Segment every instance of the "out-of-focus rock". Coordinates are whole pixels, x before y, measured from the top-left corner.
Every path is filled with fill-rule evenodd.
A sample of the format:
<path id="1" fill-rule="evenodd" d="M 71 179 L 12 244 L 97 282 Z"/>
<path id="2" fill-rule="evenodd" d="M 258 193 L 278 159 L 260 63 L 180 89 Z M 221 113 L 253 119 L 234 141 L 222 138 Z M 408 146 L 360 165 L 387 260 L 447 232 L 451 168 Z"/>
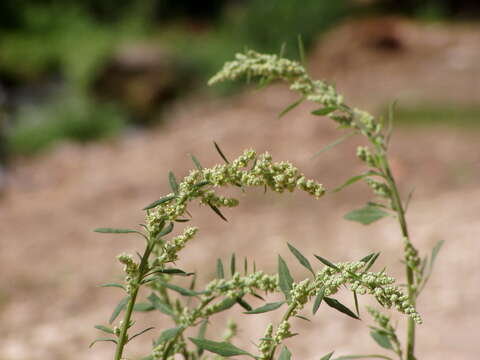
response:
<path id="1" fill-rule="evenodd" d="M 439 103 L 471 105 L 480 103 L 480 46 L 480 28 L 474 24 L 425 24 L 398 17 L 386 17 L 349 21 L 324 35 L 315 48 L 310 59 L 310 67 L 314 77 L 328 79 L 336 83 L 341 92 L 345 93 L 350 102 L 363 107 L 377 108 L 395 100 L 399 101 L 402 105 L 415 105 L 419 103 Z M 405 76 L 394 76 L 402 73 Z"/>
<path id="2" fill-rule="evenodd" d="M 99 74 L 94 84 L 94 89 L 98 96 L 102 98 L 119 102 L 130 111 L 135 121 L 143 123 L 151 120 L 163 106 L 188 87 L 187 85 L 189 77 L 186 68 L 172 54 L 156 45 L 144 44 L 132 44 L 119 49 L 106 64 Z"/>

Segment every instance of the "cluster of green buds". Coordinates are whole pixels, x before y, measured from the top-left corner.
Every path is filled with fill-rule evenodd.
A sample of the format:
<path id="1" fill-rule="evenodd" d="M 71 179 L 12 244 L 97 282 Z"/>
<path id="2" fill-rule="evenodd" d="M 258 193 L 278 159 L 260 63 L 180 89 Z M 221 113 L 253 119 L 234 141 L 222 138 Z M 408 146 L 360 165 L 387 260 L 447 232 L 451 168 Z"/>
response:
<path id="1" fill-rule="evenodd" d="M 378 333 L 382 336 L 386 336 L 388 340 L 392 345 L 391 350 L 398 354 L 400 359 L 403 358 L 402 354 L 402 350 L 400 342 L 396 334 L 396 327 L 392 326 L 390 317 L 382 313 L 378 310 L 370 306 L 366 306 L 367 310 L 372 317 L 375 322 L 376 322 L 381 329 L 372 327 L 373 331 Z"/>
<path id="2" fill-rule="evenodd" d="M 365 178 L 365 181 L 367 184 L 372 190 L 374 194 L 380 197 L 388 199 L 391 198 L 391 191 L 387 184 L 383 182 L 377 181 L 373 179 L 369 178 Z"/>
<path id="3" fill-rule="evenodd" d="M 278 275 L 270 275 L 266 274 L 262 271 L 258 271 L 247 275 L 242 276 L 237 272 L 233 275 L 231 279 L 216 279 L 207 284 L 204 296 L 226 296 L 230 298 L 235 298 L 244 294 L 253 294 L 258 290 L 264 291 L 265 293 L 269 293 L 277 291 L 279 287 Z"/>
<path id="4" fill-rule="evenodd" d="M 366 146 L 361 146 L 357 147 L 357 152 L 356 154 L 359 159 L 364 162 L 369 166 L 372 167 L 376 167 L 375 161 L 374 158 L 371 153 L 370 149 Z"/>
<path id="5" fill-rule="evenodd" d="M 162 246 L 162 251 L 161 255 L 157 259 L 158 264 L 163 264 L 176 261 L 178 258 L 178 252 L 182 250 L 186 245 L 186 243 L 194 237 L 198 230 L 198 227 L 188 227 L 184 229 L 183 234 L 177 236 L 165 242 Z"/>
<path id="6" fill-rule="evenodd" d="M 173 221 L 178 219 L 187 211 L 187 203 L 198 198 L 202 204 L 218 207 L 232 207 L 238 205 L 238 200 L 217 195 L 212 188 L 227 186 L 247 187 L 256 186 L 265 186 L 276 192 L 293 191 L 297 189 L 303 190 L 316 198 L 323 196 L 326 189 L 320 184 L 312 180 L 307 180 L 303 174 L 289 162 L 273 162 L 271 155 L 267 153 L 258 156 L 254 150 L 246 150 L 241 156 L 232 162 L 221 165 L 217 165 L 211 168 L 194 170 L 179 183 L 177 192 L 167 195 L 163 202 L 148 212 L 146 221 L 149 232 L 154 235 L 159 232 L 166 221 Z"/>
<path id="7" fill-rule="evenodd" d="M 276 344 L 280 344 L 283 340 L 292 336 L 293 336 L 292 332 L 290 330 L 291 326 L 288 320 L 283 320 L 279 325 L 273 337 L 273 342 Z"/>
<path id="8" fill-rule="evenodd" d="M 118 261 L 124 265 L 124 271 L 126 275 L 125 277 L 126 289 L 126 293 L 130 294 L 133 288 L 137 286 L 136 281 L 138 273 L 138 265 L 133 259 L 133 255 L 123 253 L 117 256 Z"/>
<path id="9" fill-rule="evenodd" d="M 267 327 L 263 337 L 262 337 L 258 346 L 261 356 L 260 354 L 260 359 L 263 360 L 268 359 L 269 356 L 273 346 L 273 325 L 269 324 Z"/>

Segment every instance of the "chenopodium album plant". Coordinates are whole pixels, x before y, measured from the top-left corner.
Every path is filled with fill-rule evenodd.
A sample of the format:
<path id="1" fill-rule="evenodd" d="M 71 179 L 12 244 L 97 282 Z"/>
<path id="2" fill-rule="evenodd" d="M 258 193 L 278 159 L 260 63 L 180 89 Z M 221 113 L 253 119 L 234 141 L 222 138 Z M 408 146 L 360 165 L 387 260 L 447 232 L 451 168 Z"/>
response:
<path id="1" fill-rule="evenodd" d="M 224 220 L 221 208 L 238 206 L 238 200 L 217 194 L 217 189 L 223 187 L 237 187 L 244 191 L 250 187 L 263 187 L 277 193 L 303 191 L 318 199 L 325 195 L 326 189 L 315 180 L 307 180 L 303 174 L 289 162 L 274 162 L 270 153 L 258 154 L 253 150 L 248 150 L 230 162 L 215 142 L 215 147 L 225 163 L 211 168 L 203 168 L 198 159 L 192 156 L 195 168 L 179 182 L 173 173 L 168 173 L 172 192 L 145 207 L 146 220 L 142 231 L 123 229 L 99 228 L 98 233 L 137 233 L 145 239 L 145 248 L 138 258 L 128 254 L 118 255 L 118 261 L 124 265 L 125 279 L 123 284 L 113 283 L 104 285 L 121 288 L 126 295 L 114 309 L 109 322 L 111 326 L 97 325 L 96 328 L 111 335 L 94 341 L 110 341 L 116 345 L 114 360 L 124 359 L 125 346 L 136 337 L 154 328 L 148 328 L 134 333 L 134 311 L 158 311 L 170 318 L 174 325 L 163 331 L 154 339 L 152 348 L 145 360 L 198 359 L 219 359 L 237 356 L 247 356 L 258 360 L 291 359 L 292 354 L 282 342 L 296 334 L 290 322 L 295 317 L 305 318 L 302 312 L 310 302 L 313 315 L 324 304 L 354 319 L 360 319 L 358 296 L 369 295 L 376 299 L 380 309 L 369 307 L 368 311 L 377 325 L 370 327 L 372 339 L 385 350 L 391 351 L 393 355 L 349 355 L 342 359 L 370 358 L 414 360 L 415 327 L 423 321 L 415 308 L 416 300 L 428 279 L 441 243 L 433 249 L 431 255 L 421 258 L 410 239 L 405 214 L 407 206 L 402 201 L 388 161 L 389 129 L 384 129 L 384 124 L 366 112 L 347 106 L 334 87 L 318 80 L 312 80 L 300 63 L 276 56 L 249 51 L 237 55 L 236 60 L 225 64 L 223 69 L 210 80 L 210 84 L 242 77 L 259 80 L 262 85 L 277 79 L 290 83 L 290 89 L 301 94 L 300 99 L 285 110 L 282 115 L 305 99 L 322 105 L 313 115 L 329 117 L 342 128 L 350 129 L 352 134 L 360 134 L 367 138 L 370 145 L 358 147 L 357 156 L 368 168 L 365 172 L 350 179 L 335 190 L 340 190 L 364 178 L 377 197 L 363 208 L 347 213 L 346 219 L 368 224 L 387 216 L 395 217 L 399 225 L 403 246 L 406 281 L 405 291 L 383 270 L 376 272 L 371 270 L 380 253 L 373 253 L 357 261 L 335 263 L 315 254 L 322 268 L 315 269 L 304 255 L 290 243 L 287 247 L 311 275 L 305 279 L 295 282 L 283 257 L 278 256 L 278 274 L 268 274 L 245 262 L 243 272 L 238 271 L 234 254 L 230 260 L 230 276 L 226 274 L 221 258 L 216 263 L 216 278 L 198 290 L 193 279 L 189 289 L 175 284 L 175 278 L 191 276 L 195 280 L 195 274 L 174 266 L 182 251 L 197 234 L 197 227 L 185 227 L 179 235 L 172 236 L 175 227 L 191 220 L 188 207 L 193 200 L 205 205 Z M 230 321 L 222 340 L 205 338 L 210 317 L 237 305 L 243 307 L 248 316 L 273 311 L 284 311 L 280 322 L 268 324 L 253 353 L 233 345 L 232 340 L 237 331 L 237 324 Z M 404 314 L 408 323 L 404 346 L 384 309 L 392 309 Z M 263 295 L 281 293 L 284 299 L 254 308 L 248 303 L 251 296 L 264 300 Z M 353 293 L 354 310 L 338 301 L 335 296 L 342 287 Z M 137 302 L 141 290 L 148 290 L 147 302 Z M 199 328 L 195 337 L 185 335 L 189 328 Z M 333 351 L 322 356 L 323 360 L 333 359 Z M 123 320 L 115 321 L 123 312 Z"/>

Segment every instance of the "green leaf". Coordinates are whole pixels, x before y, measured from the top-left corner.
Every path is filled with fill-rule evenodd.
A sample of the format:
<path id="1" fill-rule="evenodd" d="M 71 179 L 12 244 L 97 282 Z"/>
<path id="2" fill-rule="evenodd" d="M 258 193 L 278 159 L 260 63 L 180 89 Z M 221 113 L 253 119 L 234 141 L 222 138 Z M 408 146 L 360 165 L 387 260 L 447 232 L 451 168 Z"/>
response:
<path id="1" fill-rule="evenodd" d="M 368 263 L 372 257 L 373 257 L 378 253 L 371 253 L 360 260 L 361 262 Z"/>
<path id="2" fill-rule="evenodd" d="M 231 275 L 233 276 L 235 274 L 236 270 L 236 258 L 235 253 L 232 253 L 230 261 L 230 267 Z"/>
<path id="3" fill-rule="evenodd" d="M 393 350 L 393 347 L 387 335 L 379 331 L 371 331 L 370 334 L 377 344 L 383 348 L 390 350 Z"/>
<path id="4" fill-rule="evenodd" d="M 160 282 L 163 286 L 179 293 L 182 295 L 187 296 L 196 296 L 202 294 L 202 292 L 198 292 L 186 289 L 182 287 L 172 284 L 164 282 Z"/>
<path id="5" fill-rule="evenodd" d="M 198 159 L 192 154 L 190 154 L 191 158 L 194 163 L 196 168 L 201 171 L 203 168 Z"/>
<path id="6" fill-rule="evenodd" d="M 370 354 L 368 355 L 350 355 L 338 357 L 333 360 L 342 360 L 361 359 L 380 359 L 391 360 L 393 359 L 387 356 L 375 354 Z"/>
<path id="7" fill-rule="evenodd" d="M 315 110 L 310 113 L 313 115 L 320 116 L 324 116 L 329 114 L 334 111 L 337 110 L 337 107 L 332 106 L 330 107 L 326 107 Z"/>
<path id="8" fill-rule="evenodd" d="M 318 292 L 315 299 L 312 310 L 313 314 L 315 315 L 318 310 L 319 306 L 320 306 L 322 301 L 324 297 L 325 292 L 325 288 L 323 285 Z"/>
<path id="9" fill-rule="evenodd" d="M 168 195 L 164 197 L 163 197 L 160 199 L 155 201 L 143 208 L 143 210 L 148 210 L 157 207 L 157 206 L 169 201 L 170 201 L 176 197 L 176 195 Z"/>
<path id="10" fill-rule="evenodd" d="M 246 301 L 241 298 L 237 298 L 236 301 L 239 305 L 245 309 L 245 310 L 250 311 L 252 310 L 252 306 L 246 302 Z"/>
<path id="11" fill-rule="evenodd" d="M 379 252 L 375 254 L 370 258 L 363 272 L 364 273 L 366 273 L 374 264 L 380 255 L 380 252 Z"/>
<path id="12" fill-rule="evenodd" d="M 135 303 L 133 310 L 137 312 L 148 312 L 154 310 L 155 310 L 155 308 L 152 304 L 148 303 L 137 303 L 136 305 Z"/>
<path id="13" fill-rule="evenodd" d="M 430 268 L 433 268 L 436 258 L 444 243 L 444 240 L 439 240 L 441 241 L 438 241 L 432 250 L 430 264 Z"/>
<path id="14" fill-rule="evenodd" d="M 294 102 L 288 106 L 283 110 L 279 113 L 278 118 L 280 118 L 282 117 L 289 112 L 302 103 L 305 99 L 305 98 L 303 95 L 302 97 Z"/>
<path id="15" fill-rule="evenodd" d="M 204 339 L 192 338 L 188 338 L 198 347 L 208 351 L 212 352 L 221 356 L 228 357 L 240 355 L 246 355 L 254 358 L 256 357 L 244 350 L 240 349 L 236 347 L 230 343 L 226 342 L 217 342 L 209 340 Z"/>
<path id="16" fill-rule="evenodd" d="M 330 353 L 323 356 L 320 360 L 330 360 L 332 356 L 334 353 L 333 351 L 331 352 Z"/>
<path id="17" fill-rule="evenodd" d="M 358 297 L 356 291 L 353 291 L 354 302 L 355 306 L 355 310 L 358 317 L 360 317 L 360 313 L 359 306 Z"/>
<path id="18" fill-rule="evenodd" d="M 169 183 L 172 190 L 175 194 L 178 194 L 178 184 L 174 174 L 172 171 L 169 171 L 168 176 Z"/>
<path id="19" fill-rule="evenodd" d="M 211 209 L 222 219 L 227 222 L 228 222 L 228 220 L 221 212 L 217 206 L 210 204 L 208 204 Z"/>
<path id="20" fill-rule="evenodd" d="M 282 350 L 278 359 L 279 360 L 291 360 L 291 353 L 286 346 L 283 346 Z"/>
<path id="21" fill-rule="evenodd" d="M 381 174 L 373 171 L 369 171 L 360 175 L 354 176 L 347 180 L 345 183 L 338 187 L 333 190 L 334 192 L 338 192 L 347 187 L 355 183 L 364 178 L 369 176 L 376 175 L 381 176 Z"/>
<path id="22" fill-rule="evenodd" d="M 199 332 L 197 338 L 198 339 L 202 340 L 205 339 L 205 335 L 208 324 L 208 319 L 204 319 L 201 323 L 199 330 Z M 199 357 L 202 355 L 204 350 L 202 348 L 198 347 L 197 348 L 197 353 Z"/>
<path id="23" fill-rule="evenodd" d="M 181 326 L 179 327 L 171 328 L 163 331 L 160 335 L 155 341 L 156 345 L 166 342 L 176 337 L 184 328 Z"/>
<path id="24" fill-rule="evenodd" d="M 287 300 L 290 298 L 290 292 L 292 287 L 293 279 L 291 275 L 287 265 L 280 255 L 278 257 L 278 264 L 279 284 L 280 288 L 284 294 Z"/>
<path id="25" fill-rule="evenodd" d="M 148 297 L 148 299 L 156 309 L 163 313 L 167 315 L 172 316 L 174 315 L 174 313 L 170 306 L 162 301 L 155 293 L 151 293 Z"/>
<path id="26" fill-rule="evenodd" d="M 306 66 L 306 60 L 304 44 L 303 40 L 301 35 L 299 34 L 297 37 L 297 42 L 298 46 L 300 63 L 304 66 Z"/>
<path id="27" fill-rule="evenodd" d="M 315 276 L 315 274 L 310 263 L 306 257 L 302 254 L 294 247 L 291 244 L 287 243 L 288 246 L 293 255 L 295 256 L 300 263 L 302 265 L 307 269 Z"/>
<path id="28" fill-rule="evenodd" d="M 167 226 L 162 229 L 157 235 L 156 238 L 159 239 L 164 236 L 172 232 L 174 227 L 174 223 L 172 222 L 170 222 Z"/>
<path id="29" fill-rule="evenodd" d="M 109 320 L 109 322 L 111 325 L 116 318 L 117 318 L 120 313 L 125 307 L 130 299 L 129 295 L 121 300 L 115 308 Z"/>
<path id="30" fill-rule="evenodd" d="M 214 141 L 214 145 L 217 151 L 223 160 L 228 164 L 230 163 L 229 161 L 220 148 L 218 144 Z"/>
<path id="31" fill-rule="evenodd" d="M 114 332 L 111 328 L 101 325 L 95 325 L 94 327 L 97 329 L 110 334 L 114 334 Z"/>
<path id="32" fill-rule="evenodd" d="M 363 208 L 354 210 L 346 214 L 344 217 L 347 220 L 358 222 L 364 225 L 370 224 L 384 217 L 389 216 L 389 214 L 382 210 L 377 207 L 367 205 Z"/>
<path id="33" fill-rule="evenodd" d="M 218 258 L 217 261 L 216 266 L 216 270 L 217 278 L 219 278 L 220 279 L 225 277 L 224 274 L 224 269 L 223 264 L 220 258 Z"/>
<path id="34" fill-rule="evenodd" d="M 359 320 L 360 318 L 352 311 L 347 307 L 335 299 L 327 297 L 324 297 L 325 302 L 331 307 L 355 319 Z"/>
<path id="35" fill-rule="evenodd" d="M 340 144 L 350 137 L 351 136 L 356 134 L 356 131 L 353 131 L 339 138 L 333 142 L 329 144 L 313 155 L 312 158 L 314 158 L 323 153 Z"/>
<path id="36" fill-rule="evenodd" d="M 195 273 L 188 273 L 180 269 L 174 268 L 166 268 L 168 269 L 163 269 L 158 271 L 158 272 L 166 274 L 176 275 L 183 276 L 190 276 L 194 274 Z"/>
<path id="37" fill-rule="evenodd" d="M 112 342 L 116 344 L 117 344 L 117 340 L 110 338 L 97 338 L 99 339 L 95 339 L 91 344 L 90 342 L 89 348 L 90 348 L 95 344 L 98 342 Z"/>
<path id="38" fill-rule="evenodd" d="M 263 313 L 275 310 L 282 306 L 284 303 L 285 305 L 285 301 L 279 301 L 281 302 L 276 302 L 268 303 L 262 306 L 252 310 L 243 313 L 246 314 L 256 314 Z"/>
<path id="39" fill-rule="evenodd" d="M 295 317 L 299 318 L 306 321 L 311 321 L 311 320 L 304 316 L 300 315 L 295 315 Z"/>
<path id="40" fill-rule="evenodd" d="M 98 286 L 102 287 L 113 287 L 120 288 L 124 290 L 125 290 L 125 288 L 122 284 L 114 283 L 109 283 L 100 285 Z"/>
<path id="41" fill-rule="evenodd" d="M 149 327 L 135 334 L 131 337 L 128 340 L 128 342 L 132 341 L 135 338 L 141 335 L 150 330 L 154 329 L 154 327 Z"/>
<path id="42" fill-rule="evenodd" d="M 316 255 L 314 255 L 317 259 L 325 265 L 334 269 L 338 271 L 340 271 L 340 270 L 336 265 L 324 258 L 320 256 Z"/>
<path id="43" fill-rule="evenodd" d="M 141 232 L 135 230 L 127 229 L 109 228 L 97 228 L 93 231 L 99 233 L 123 234 L 132 233 L 137 233 L 143 235 Z"/>
<path id="44" fill-rule="evenodd" d="M 216 313 L 229 309 L 234 306 L 237 302 L 237 299 L 235 298 L 226 298 L 216 304 L 214 313 Z"/>

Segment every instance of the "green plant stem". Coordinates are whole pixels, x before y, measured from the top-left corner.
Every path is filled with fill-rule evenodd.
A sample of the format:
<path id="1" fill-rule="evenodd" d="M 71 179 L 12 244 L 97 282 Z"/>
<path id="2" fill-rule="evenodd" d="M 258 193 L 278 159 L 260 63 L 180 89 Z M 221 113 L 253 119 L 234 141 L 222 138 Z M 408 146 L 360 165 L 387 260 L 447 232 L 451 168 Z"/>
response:
<path id="1" fill-rule="evenodd" d="M 290 317 L 295 308 L 296 308 L 297 304 L 293 303 L 294 304 L 290 304 L 286 312 L 282 318 L 280 322 L 281 323 L 288 320 Z M 272 349 L 268 358 L 269 360 L 273 360 L 274 355 L 278 344 L 276 345 L 274 345 Z"/>
<path id="2" fill-rule="evenodd" d="M 128 340 L 127 333 L 130 323 L 131 317 L 138 293 L 142 279 L 148 271 L 148 259 L 153 248 L 153 244 L 149 243 L 146 248 L 140 263 L 138 275 L 136 281 L 136 286 L 132 290 L 123 321 L 121 329 L 116 348 L 114 360 L 121 360 L 123 353 L 124 348 Z"/>
<path id="3" fill-rule="evenodd" d="M 402 204 L 397 186 L 390 169 L 388 162 L 385 157 L 385 172 L 386 178 L 390 186 L 392 193 L 392 197 L 394 209 L 398 215 L 398 219 L 403 237 L 409 239 L 409 234 L 405 216 L 405 212 Z M 412 318 L 408 318 L 407 331 L 407 336 L 406 359 L 409 360 L 415 360 L 414 352 L 415 342 L 415 323 Z M 413 271 L 406 262 L 405 266 L 406 270 L 408 296 L 411 303 L 414 307 L 416 304 L 416 295 L 414 285 L 414 276 Z"/>

